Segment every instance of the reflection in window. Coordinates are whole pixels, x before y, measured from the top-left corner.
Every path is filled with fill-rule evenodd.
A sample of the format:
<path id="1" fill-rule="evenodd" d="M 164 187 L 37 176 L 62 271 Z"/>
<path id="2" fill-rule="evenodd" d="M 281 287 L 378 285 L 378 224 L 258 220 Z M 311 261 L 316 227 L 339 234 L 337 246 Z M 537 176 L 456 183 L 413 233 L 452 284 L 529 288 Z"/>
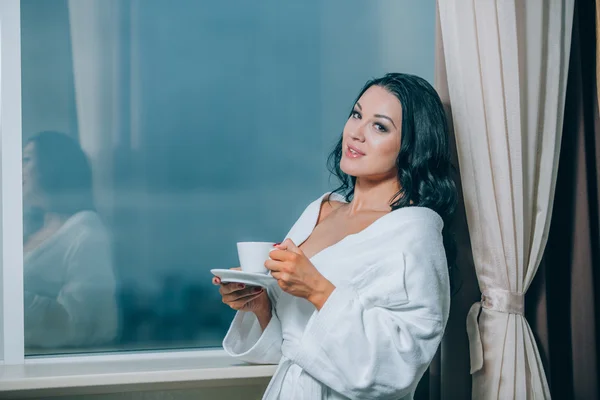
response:
<path id="1" fill-rule="evenodd" d="M 88 160 L 77 141 L 61 133 L 45 131 L 29 139 L 23 151 L 24 249 L 24 285 L 25 343 L 27 347 L 93 346 L 111 342 L 117 335 L 117 311 L 115 299 L 115 284 L 109 235 L 95 209 L 92 194 L 92 174 Z"/>
<path id="2" fill-rule="evenodd" d="M 219 346 L 233 316 L 211 284 L 210 269 L 237 266 L 236 241 L 279 241 L 307 204 L 330 187 L 324 159 L 339 136 L 358 84 L 390 70 L 433 76 L 435 2 L 282 1 L 110 0 L 21 0 L 23 144 L 26 354 Z"/>

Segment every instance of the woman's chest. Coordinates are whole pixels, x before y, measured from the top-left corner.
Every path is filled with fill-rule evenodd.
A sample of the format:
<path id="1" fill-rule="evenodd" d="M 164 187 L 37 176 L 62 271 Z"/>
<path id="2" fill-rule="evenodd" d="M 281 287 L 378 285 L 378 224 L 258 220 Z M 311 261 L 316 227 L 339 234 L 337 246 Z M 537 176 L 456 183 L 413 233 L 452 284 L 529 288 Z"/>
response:
<path id="1" fill-rule="evenodd" d="M 51 226 L 45 227 L 30 235 L 27 241 L 24 245 L 23 251 L 26 253 L 32 252 L 45 242 L 49 240 L 56 233 L 60 227 L 60 225 L 56 226 Z"/>
<path id="2" fill-rule="evenodd" d="M 308 237 L 301 243 L 300 248 L 308 258 L 312 258 L 320 253 L 324 250 L 334 246 L 346 240 L 360 234 L 374 222 L 381 215 L 374 213 L 366 213 L 357 215 L 350 217 L 337 213 L 330 216 L 316 225 Z"/>

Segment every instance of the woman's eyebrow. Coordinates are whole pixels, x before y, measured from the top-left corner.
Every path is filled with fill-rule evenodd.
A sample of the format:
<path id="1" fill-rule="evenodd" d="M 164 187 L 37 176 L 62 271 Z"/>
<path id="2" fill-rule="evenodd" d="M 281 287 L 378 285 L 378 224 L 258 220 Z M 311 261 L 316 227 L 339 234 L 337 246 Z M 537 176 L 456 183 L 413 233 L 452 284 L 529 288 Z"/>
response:
<path id="1" fill-rule="evenodd" d="M 396 129 L 397 129 L 397 128 L 393 120 L 389 117 L 385 115 L 377 114 L 374 115 L 374 116 L 379 118 L 383 118 L 389 120 L 393 125 Z"/>

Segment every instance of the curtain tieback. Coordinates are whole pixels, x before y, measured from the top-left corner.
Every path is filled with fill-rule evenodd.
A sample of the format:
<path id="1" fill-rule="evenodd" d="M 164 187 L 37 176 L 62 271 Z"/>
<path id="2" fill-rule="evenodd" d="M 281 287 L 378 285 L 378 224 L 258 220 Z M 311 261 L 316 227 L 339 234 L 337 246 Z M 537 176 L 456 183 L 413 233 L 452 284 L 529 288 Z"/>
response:
<path id="1" fill-rule="evenodd" d="M 472 305 L 467 317 L 467 332 L 469 340 L 470 360 L 471 367 L 470 372 L 472 374 L 483 368 L 483 346 L 480 333 L 478 321 L 479 315 L 482 308 L 498 312 L 520 315 L 524 315 L 524 293 L 511 292 L 503 289 L 486 289 L 482 291 L 481 301 Z"/>

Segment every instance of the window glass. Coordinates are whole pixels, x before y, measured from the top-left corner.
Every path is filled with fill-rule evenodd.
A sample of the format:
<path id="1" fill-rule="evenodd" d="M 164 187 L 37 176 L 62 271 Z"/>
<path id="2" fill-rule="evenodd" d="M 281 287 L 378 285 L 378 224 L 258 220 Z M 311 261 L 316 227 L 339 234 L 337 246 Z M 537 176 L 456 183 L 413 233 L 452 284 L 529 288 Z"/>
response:
<path id="1" fill-rule="evenodd" d="M 434 64 L 435 1 L 335 1 L 59 0 L 21 0 L 22 55 L 25 338 L 27 355 L 79 352 L 185 348 L 219 346 L 233 316 L 212 285 L 210 269 L 238 266 L 236 241 L 280 241 L 308 203 L 331 187 L 325 159 L 341 132 L 355 96 L 367 79 L 392 71 L 416 73 L 432 81 Z"/>

